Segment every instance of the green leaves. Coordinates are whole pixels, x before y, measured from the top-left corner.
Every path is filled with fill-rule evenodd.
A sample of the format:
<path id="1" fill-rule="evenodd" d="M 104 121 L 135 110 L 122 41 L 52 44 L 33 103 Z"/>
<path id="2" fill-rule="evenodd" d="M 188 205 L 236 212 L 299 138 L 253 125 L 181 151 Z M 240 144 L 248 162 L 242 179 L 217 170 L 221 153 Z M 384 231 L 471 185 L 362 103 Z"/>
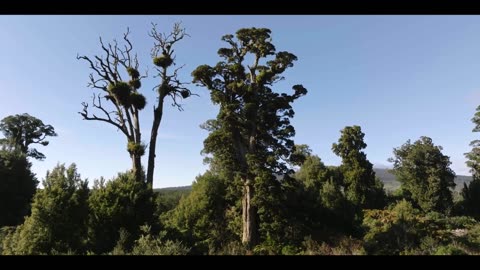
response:
<path id="1" fill-rule="evenodd" d="M 145 108 L 146 104 L 146 98 L 141 94 L 136 92 L 132 92 L 130 95 L 130 102 L 133 106 L 139 110 L 141 110 Z"/>
<path id="2" fill-rule="evenodd" d="M 240 50 L 244 49 L 244 50 L 252 53 L 260 57 L 265 57 L 269 55 L 273 55 L 275 52 L 275 46 L 271 42 L 271 30 L 266 28 L 258 28 L 252 27 L 254 28 L 242 28 L 236 32 L 236 36 L 240 44 L 241 48 Z"/>
<path id="3" fill-rule="evenodd" d="M 81 180 L 80 176 L 77 171 L 75 164 L 71 164 L 68 168 L 63 165 L 57 165 L 51 172 L 47 172 L 47 176 L 43 184 L 44 188 L 35 194 L 32 205 L 32 213 L 16 231 L 12 236 L 12 242 L 7 251 L 10 254 L 51 254 L 54 252 L 67 253 L 72 251 L 78 253 L 85 251 L 85 237 L 87 229 L 86 222 L 88 219 L 88 206 L 87 201 L 89 193 L 87 181 Z"/>
<path id="4" fill-rule="evenodd" d="M 227 206 L 226 195 L 226 185 L 225 180 L 208 170 L 205 174 L 198 176 L 192 186 L 192 191 L 188 196 L 181 199 L 179 204 L 173 211 L 166 213 L 163 217 L 168 228 L 178 230 L 186 241 L 195 247 L 196 250 L 206 253 L 211 249 L 215 249 L 219 248 L 221 244 L 225 244 L 231 239 L 232 235 L 227 228 L 228 224 L 225 211 Z"/>
<path id="5" fill-rule="evenodd" d="M 121 173 L 114 179 L 106 183 L 103 181 L 96 181 L 94 187 L 88 200 L 88 204 L 91 210 L 88 220 L 89 227 L 88 236 L 90 240 L 90 249 L 96 253 L 101 254 L 112 250 L 120 236 L 119 232 L 122 227 L 128 232 L 130 236 L 127 240 L 126 246 L 129 248 L 133 245 L 133 239 L 136 239 L 140 234 L 140 226 L 146 224 L 151 224 L 153 216 L 153 211 L 154 207 L 152 190 L 143 182 L 136 181 L 134 176 L 130 173 Z"/>
<path id="6" fill-rule="evenodd" d="M 159 56 L 154 58 L 153 61 L 154 64 L 159 67 L 166 68 L 173 64 L 173 59 L 167 54 L 162 54 Z"/>
<path id="7" fill-rule="evenodd" d="M 480 140 L 474 140 L 469 144 L 472 149 L 470 152 L 464 154 L 467 159 L 466 164 L 470 169 L 473 179 L 468 186 L 464 183 L 464 187 L 462 190 L 462 194 L 464 201 L 462 202 L 463 210 L 465 213 L 475 217 L 475 218 L 480 219 Z M 476 125 L 472 132 L 480 132 L 480 106 L 478 106 L 474 118 L 472 118 L 472 122 Z"/>
<path id="8" fill-rule="evenodd" d="M 130 104 L 129 100 L 130 94 L 132 90 L 131 86 L 128 83 L 120 81 L 114 84 L 109 84 L 108 89 L 109 92 L 117 97 L 121 105 L 126 106 L 128 107 Z"/>
<path id="9" fill-rule="evenodd" d="M 0 150 L 0 227 L 5 226 L 14 226 L 23 222 L 23 218 L 29 214 L 30 210 L 31 199 L 35 193 L 38 182 L 31 170 L 31 163 L 27 160 L 26 155 L 20 152 L 12 152 L 4 150 Z"/>
<path id="10" fill-rule="evenodd" d="M 410 140 L 400 147 L 393 150 L 394 156 L 388 160 L 393 163 L 394 167 L 393 172 L 401 183 L 402 189 L 410 193 L 415 204 L 425 211 L 436 211 L 446 213 L 450 211 L 453 206 L 451 188 L 455 187 L 454 179 L 455 174 L 450 167 L 451 163 L 448 156 L 443 155 L 441 151 L 443 147 L 434 145 L 431 138 L 427 137 L 422 137 L 412 144 Z"/>
<path id="11" fill-rule="evenodd" d="M 19 150 L 28 156 L 40 160 L 46 159 L 44 155 L 35 149 L 29 149 L 30 144 L 40 144 L 44 146 L 48 145 L 49 141 L 44 140 L 48 137 L 52 137 L 57 136 L 52 125 L 46 125 L 39 119 L 25 113 L 21 115 L 12 115 L 5 118 L 0 122 L 0 131 L 4 134 L 5 138 L 0 140 L 0 144 L 11 149 L 15 149 Z"/>
<path id="12" fill-rule="evenodd" d="M 476 112 L 473 118 L 471 119 L 472 121 L 475 125 L 474 129 L 471 131 L 475 132 L 479 132 L 480 130 L 480 106 L 478 106 L 476 110 Z"/>
<path id="13" fill-rule="evenodd" d="M 138 79 L 140 76 L 140 74 L 138 70 L 132 67 L 128 67 L 127 69 L 127 73 L 134 79 Z"/>
<path id="14" fill-rule="evenodd" d="M 280 188 L 274 188 L 279 185 L 274 176 L 292 173 L 287 162 L 295 147 L 292 138 L 296 133 L 290 121 L 294 114 L 291 103 L 308 92 L 302 85 L 294 85 L 294 95 L 276 93 L 271 87 L 282 78 L 281 74 L 288 68 L 293 66 L 293 61 L 297 60 L 296 56 L 287 52 L 275 52 L 275 47 L 271 42 L 271 30 L 264 28 L 245 28 L 237 31 L 235 35 L 226 35 L 222 38 L 230 47 L 218 49 L 218 54 L 225 61 L 219 61 L 215 66 L 201 65 L 192 72 L 193 82 L 210 90 L 212 102 L 220 107 L 214 125 L 206 125 L 210 133 L 204 143 L 203 154 L 211 154 L 214 158 L 208 158 L 212 168 L 219 171 L 230 180 L 229 186 L 238 184 L 233 180 L 238 178 L 249 185 L 255 198 L 244 197 L 243 202 L 252 199 L 252 208 L 257 210 L 261 224 L 260 228 L 263 233 L 279 233 L 279 212 L 273 208 L 279 208 Z M 251 64 L 244 63 L 245 59 L 253 60 Z M 275 55 L 273 59 L 266 58 Z M 249 220 L 257 219 L 252 216 Z M 245 215 L 252 215 L 251 211 Z"/>
<path id="15" fill-rule="evenodd" d="M 341 136 L 338 141 L 331 146 L 334 153 L 342 158 L 342 163 L 340 167 L 344 177 L 345 192 L 347 199 L 357 206 L 364 208 L 382 208 L 385 195 L 383 187 L 378 185 L 374 175 L 373 166 L 367 159 L 366 154 L 362 151 L 367 145 L 363 140 L 365 135 L 361 130 L 361 126 L 346 126 L 341 132 Z"/>
<path id="16" fill-rule="evenodd" d="M 136 143 L 132 141 L 129 141 L 127 145 L 127 150 L 130 154 L 134 155 L 143 156 L 145 153 L 145 148 L 146 148 L 144 144 L 140 143 Z"/>

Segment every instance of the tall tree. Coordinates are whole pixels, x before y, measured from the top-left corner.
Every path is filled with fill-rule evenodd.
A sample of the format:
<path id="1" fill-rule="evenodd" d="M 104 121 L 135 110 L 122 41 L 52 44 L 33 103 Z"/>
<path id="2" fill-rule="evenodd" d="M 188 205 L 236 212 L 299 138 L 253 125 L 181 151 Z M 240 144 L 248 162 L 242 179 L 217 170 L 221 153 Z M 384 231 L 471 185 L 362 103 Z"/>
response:
<path id="1" fill-rule="evenodd" d="M 330 179 L 330 173 L 328 169 L 317 155 L 308 155 L 299 170 L 295 174 L 295 178 L 303 182 L 304 186 L 308 188 L 314 188 L 315 192 L 321 189 L 323 183 Z"/>
<path id="2" fill-rule="evenodd" d="M 221 38 L 227 43 L 228 47 L 218 49 L 218 55 L 223 59 L 214 66 L 202 65 L 196 68 L 193 72 L 194 82 L 209 89 L 213 103 L 221 106 L 216 119 L 207 122 L 205 127 L 211 132 L 204 143 L 204 153 L 213 154 L 222 165 L 232 172 L 232 181 L 236 177 L 242 184 L 242 220 L 243 226 L 242 241 L 250 250 L 258 241 L 258 219 L 257 214 L 258 205 L 253 199 L 260 196 L 255 196 L 255 189 L 263 184 L 272 185 L 275 180 L 274 174 L 286 174 L 291 172 L 285 161 L 289 159 L 294 147 L 293 138 L 295 131 L 289 120 L 294 116 L 294 111 L 291 105 L 296 99 L 306 94 L 307 90 L 301 85 L 293 86 L 294 93 L 290 95 L 285 93 L 279 94 L 272 90 L 273 85 L 283 78 L 282 74 L 287 68 L 292 67 L 297 57 L 291 53 L 283 51 L 277 52 L 271 41 L 271 30 L 264 28 L 245 28 L 237 31 L 235 35 L 226 35 Z M 246 60 L 252 60 L 250 65 L 245 64 Z"/>
<path id="3" fill-rule="evenodd" d="M 46 146 L 50 143 L 45 138 L 50 137 L 57 136 L 53 127 L 53 126 L 44 124 L 41 120 L 26 113 L 20 115 L 19 114 L 6 117 L 0 122 L 0 130 L 3 134 L 5 138 L 0 140 L 0 144 L 8 148 L 8 149 L 19 150 L 28 156 L 40 160 L 45 159 L 45 155 L 34 148 L 29 148 L 30 145 L 35 144 Z"/>
<path id="4" fill-rule="evenodd" d="M 291 165 L 296 166 L 302 166 L 303 164 L 307 159 L 309 157 L 312 155 L 312 151 L 309 147 L 309 146 L 305 144 L 300 144 L 302 145 L 295 145 L 293 149 L 293 153 L 291 154 L 290 161 Z"/>
<path id="5" fill-rule="evenodd" d="M 147 78 L 148 74 L 140 75 L 137 54 L 133 54 L 133 46 L 128 36 L 129 30 L 123 36 L 124 46 L 120 46 L 116 40 L 111 43 L 105 45 L 100 37 L 101 47 L 104 55 L 91 57 L 77 55 L 77 59 L 82 59 L 88 62 L 90 69 L 94 71 L 90 76 L 90 87 L 100 90 L 103 94 L 93 95 L 92 106 L 104 116 L 89 115 L 87 102 L 82 103 L 84 112 L 80 112 L 84 120 L 93 120 L 105 122 L 115 127 L 123 133 L 127 140 L 127 150 L 132 160 L 132 170 L 137 180 L 144 180 L 141 163 L 141 158 L 145 153 L 146 146 L 142 141 L 140 127 L 140 111 L 146 107 L 146 99 L 139 91 L 141 84 L 141 79 Z M 156 65 L 157 75 L 160 79 L 160 84 L 154 87 L 158 93 L 157 104 L 153 106 L 154 116 L 149 144 L 149 149 L 147 175 L 147 183 L 153 186 L 153 179 L 156 144 L 158 131 L 163 114 L 163 104 L 166 96 L 170 96 L 173 100 L 173 105 L 181 109 L 180 99 L 189 97 L 191 93 L 178 78 L 178 73 L 181 67 L 174 69 L 172 73 L 167 72 L 175 62 L 173 46 L 186 36 L 185 30 L 176 23 L 173 30 L 170 34 L 158 33 L 154 23 L 150 35 L 156 40 L 152 52 L 153 63 Z M 110 106 L 106 104 L 101 102 L 103 98 Z"/>
<path id="6" fill-rule="evenodd" d="M 102 121 L 109 124 L 117 128 L 127 137 L 127 150 L 132 160 L 132 169 L 138 182 L 142 180 L 141 157 L 145 152 L 145 146 L 142 142 L 140 129 L 139 112 L 146 106 L 146 99 L 138 90 L 141 86 L 141 79 L 147 77 L 140 75 L 137 55 L 133 53 L 133 46 L 128 36 L 129 30 L 123 36 L 124 43 L 122 47 L 115 39 L 112 43 L 104 44 L 100 37 L 100 42 L 104 55 L 96 55 L 92 58 L 85 56 L 77 56 L 77 59 L 82 59 L 88 62 L 91 70 L 89 87 L 100 90 L 100 94 L 93 94 L 91 106 L 99 111 L 103 116 L 98 116 L 94 113 L 90 116 L 88 111 L 89 107 L 89 103 L 83 102 L 83 111 L 78 113 L 86 120 Z M 102 103 L 102 98 L 114 108 L 112 109 L 105 106 L 108 104 Z"/>
<path id="7" fill-rule="evenodd" d="M 182 198 L 176 208 L 165 215 L 165 221 L 167 228 L 173 228 L 178 230 L 193 249 L 193 252 L 205 254 L 220 248 L 231 240 L 231 234 L 226 217 L 227 212 L 226 189 L 224 181 L 213 172 L 209 171 L 198 176 L 192 186 L 192 190 L 189 195 Z"/>
<path id="8" fill-rule="evenodd" d="M 169 74 L 169 69 L 175 64 L 174 45 L 188 35 L 179 23 L 175 23 L 173 30 L 170 34 L 160 33 L 156 30 L 156 26 L 154 23 L 150 35 L 155 41 L 151 56 L 158 72 L 157 77 L 160 77 L 160 84 L 156 86 L 157 92 L 157 103 L 153 108 L 153 113 L 154 117 L 152 125 L 149 147 L 147 174 L 147 183 L 153 185 L 153 179 L 156 153 L 155 154 L 158 131 L 163 115 L 163 111 L 164 101 L 166 97 L 171 97 L 173 103 L 171 104 L 182 111 L 182 105 L 177 101 L 192 96 L 192 92 L 185 87 L 185 83 L 180 81 L 178 77 L 178 72 L 183 66 L 174 69 Z"/>
<path id="9" fill-rule="evenodd" d="M 442 147 L 434 145 L 431 138 L 423 136 L 412 144 L 409 140 L 400 147 L 393 149 L 394 156 L 388 160 L 394 164 L 393 172 L 400 183 L 402 189 L 413 202 L 417 206 L 426 212 L 433 211 L 448 213 L 451 209 L 453 205 L 451 188 L 455 187 L 454 179 L 456 175 L 450 167 L 451 163 L 449 157 L 442 154 Z"/>
<path id="10" fill-rule="evenodd" d="M 341 132 L 341 136 L 337 142 L 332 145 L 332 149 L 335 154 L 342 158 L 342 163 L 340 167 L 344 178 L 345 192 L 347 199 L 354 204 L 364 208 L 381 208 L 383 199 L 385 195 L 383 188 L 379 181 L 376 177 L 373 169 L 373 165 L 368 161 L 366 154 L 362 151 L 367 145 L 364 141 L 364 134 L 359 126 L 346 126 Z"/>
<path id="11" fill-rule="evenodd" d="M 466 213 L 480 220 L 480 140 L 475 140 L 470 143 L 470 145 L 472 148 L 471 152 L 465 153 L 467 160 L 466 164 L 470 169 L 471 174 L 472 172 L 472 181 L 468 185 L 464 182 L 464 188 L 462 189 L 462 193 L 464 200 L 464 206 Z M 475 125 L 473 132 L 480 132 L 480 106 L 478 106 L 475 114 L 472 121 Z"/>
<path id="12" fill-rule="evenodd" d="M 23 218 L 29 214 L 30 206 L 32 198 L 35 193 L 38 182 L 31 170 L 31 164 L 24 153 L 8 151 L 2 149 L 0 152 L 0 227 L 7 226 L 15 226 L 23 222 Z"/>

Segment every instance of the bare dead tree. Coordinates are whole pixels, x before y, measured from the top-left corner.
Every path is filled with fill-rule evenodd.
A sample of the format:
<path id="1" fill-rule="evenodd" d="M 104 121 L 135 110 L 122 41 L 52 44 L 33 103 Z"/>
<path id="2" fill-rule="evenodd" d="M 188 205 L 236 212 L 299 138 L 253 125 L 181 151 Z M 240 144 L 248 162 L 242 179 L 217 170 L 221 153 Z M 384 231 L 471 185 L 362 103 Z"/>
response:
<path id="1" fill-rule="evenodd" d="M 152 29 L 149 35 L 154 39 L 154 46 L 151 53 L 157 74 L 154 76 L 160 79 L 160 83 L 153 88 L 157 91 L 157 102 L 153 107 L 154 118 L 152 126 L 149 147 L 148 159 L 147 178 L 147 183 L 153 184 L 153 177 L 155 165 L 155 160 L 156 142 L 159 128 L 163 115 L 164 101 L 166 97 L 172 98 L 172 105 L 182 111 L 182 106 L 179 102 L 179 100 L 187 98 L 193 95 L 190 90 L 184 86 L 188 84 L 179 80 L 178 72 L 184 67 L 170 68 L 176 65 L 173 47 L 178 42 L 188 35 L 182 27 L 180 23 L 176 23 L 169 34 L 161 33 L 157 32 L 157 25 L 152 23 Z"/>
<path id="2" fill-rule="evenodd" d="M 83 111 L 79 112 L 85 120 L 94 120 L 107 123 L 115 127 L 125 135 L 128 141 L 127 149 L 132 160 L 132 168 L 138 181 L 143 180 L 140 157 L 144 155 L 146 146 L 142 143 L 141 138 L 139 115 L 139 111 L 145 107 L 146 103 L 145 97 L 137 91 L 141 86 L 140 80 L 147 77 L 147 73 L 141 77 L 138 69 L 139 65 L 137 55 L 133 55 L 133 46 L 128 37 L 128 28 L 123 38 L 124 45 L 120 46 L 116 40 L 105 45 L 100 37 L 100 42 L 103 52 L 101 56 L 96 55 L 92 57 L 82 56 L 77 56 L 77 59 L 85 60 L 92 71 L 88 86 L 101 92 L 93 95 L 91 106 L 83 101 Z M 188 84 L 179 80 L 178 75 L 183 66 L 171 68 L 176 65 L 173 47 L 178 42 L 188 35 L 179 23 L 175 23 L 172 31 L 168 34 L 157 32 L 157 24 L 152 24 L 152 29 L 149 34 L 155 41 L 151 53 L 157 74 L 153 76 L 161 81 L 153 88 L 157 93 L 156 102 L 153 106 L 154 119 L 153 120 L 149 145 L 147 174 L 146 182 L 152 186 L 155 163 L 155 154 L 158 131 L 163 115 L 164 102 L 166 97 L 171 97 L 172 105 L 180 110 L 184 110 L 180 101 L 193 95 L 190 90 L 184 86 Z M 97 113 L 89 114 L 89 109 L 94 109 Z M 107 100 L 102 104 L 102 99 Z"/>
<path id="3" fill-rule="evenodd" d="M 103 55 L 96 55 L 92 57 L 77 55 L 77 59 L 81 59 L 87 62 L 91 70 L 89 86 L 100 93 L 94 93 L 92 98 L 91 107 L 85 102 L 82 103 L 83 107 L 83 111 L 78 113 L 86 120 L 91 120 L 105 122 L 115 127 L 123 133 L 127 139 L 127 150 L 132 160 L 132 170 L 135 176 L 138 181 L 143 181 L 141 166 L 141 157 L 145 152 L 145 146 L 141 140 L 139 113 L 146 105 L 146 98 L 137 91 L 141 86 L 141 79 L 146 78 L 148 74 L 141 76 L 138 70 L 139 65 L 137 55 L 132 53 L 133 47 L 129 39 L 129 28 L 123 37 L 123 42 L 122 47 L 115 39 L 112 43 L 104 44 L 100 37 L 100 44 L 103 51 Z M 90 108 L 97 112 L 90 115 Z M 102 103 L 102 98 L 107 101 Z"/>

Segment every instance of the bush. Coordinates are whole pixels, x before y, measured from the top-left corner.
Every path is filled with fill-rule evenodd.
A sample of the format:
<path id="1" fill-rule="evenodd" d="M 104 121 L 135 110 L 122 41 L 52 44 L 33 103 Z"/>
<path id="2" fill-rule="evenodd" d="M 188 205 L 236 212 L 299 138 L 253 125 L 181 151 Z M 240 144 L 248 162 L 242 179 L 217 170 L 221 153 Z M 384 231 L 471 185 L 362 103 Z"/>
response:
<path id="1" fill-rule="evenodd" d="M 331 244 L 324 242 L 320 243 L 315 241 L 310 237 L 306 237 L 301 246 L 303 250 L 298 254 L 305 255 L 361 255 L 365 254 L 365 250 L 362 246 L 362 241 L 348 237 L 343 236 L 338 238 L 331 239 L 335 244 Z"/>
<path id="2" fill-rule="evenodd" d="M 363 224 L 366 230 L 364 241 L 365 250 L 370 254 L 374 254 L 397 255 L 406 250 L 414 249 L 420 244 L 420 240 L 424 232 L 423 227 L 424 219 L 419 215 L 419 211 L 415 209 L 409 202 L 402 200 L 390 210 L 365 210 Z"/>
<path id="3" fill-rule="evenodd" d="M 167 240 L 163 240 L 165 233 L 161 233 L 157 236 L 153 236 L 150 231 L 150 226 L 142 226 L 141 230 L 143 234 L 141 236 L 138 240 L 136 240 L 131 254 L 134 255 L 186 255 L 190 250 L 190 248 L 185 247 L 181 242 L 177 241 Z"/>
<path id="4" fill-rule="evenodd" d="M 138 238 L 140 234 L 140 226 L 147 224 L 152 224 L 153 220 L 154 205 L 153 200 L 153 191 L 143 182 L 136 181 L 134 176 L 129 172 L 127 173 L 120 173 L 117 178 L 106 183 L 103 179 L 95 182 L 88 203 L 91 209 L 91 213 L 88 219 L 89 227 L 88 233 L 90 248 L 95 253 L 100 254 L 112 251 L 120 237 L 120 231 L 123 227 L 130 235 L 126 237 L 124 245 L 127 251 L 131 249 L 134 239 Z"/>
<path id="5" fill-rule="evenodd" d="M 222 179 L 216 175 L 207 171 L 204 175 L 198 176 L 192 186 L 192 190 L 188 196 L 182 198 L 176 208 L 162 216 L 162 220 L 165 225 L 167 230 L 172 230 L 178 232 L 179 236 L 190 246 L 192 246 L 192 253 L 196 253 L 204 254 L 219 248 L 225 243 L 232 241 L 235 237 L 229 232 L 227 221 L 225 216 L 227 207 L 225 197 L 226 188 Z"/>
<path id="6" fill-rule="evenodd" d="M 434 254 L 435 255 L 468 255 L 464 250 L 460 248 L 453 245 L 448 245 L 446 246 L 440 246 L 436 251 Z"/>
<path id="7" fill-rule="evenodd" d="M 34 175 L 31 171 L 31 164 L 25 155 L 18 152 L 11 152 L 4 150 L 0 150 L 0 227 L 5 226 L 15 226 L 23 223 L 24 217 L 30 214 L 30 205 L 38 183 Z"/>
<path id="8" fill-rule="evenodd" d="M 34 198 L 32 205 L 32 214 L 27 218 L 23 224 L 17 227 L 14 233 L 8 235 L 4 241 L 4 254 L 26 254 L 30 255 L 37 254 L 70 253 L 82 253 L 85 248 L 86 222 L 88 215 L 88 206 L 87 202 L 88 194 L 88 185 L 87 181 L 82 181 L 74 163 L 67 168 L 63 165 L 57 165 L 51 172 L 47 172 L 46 180 L 43 183 L 44 189 L 38 191 Z"/>

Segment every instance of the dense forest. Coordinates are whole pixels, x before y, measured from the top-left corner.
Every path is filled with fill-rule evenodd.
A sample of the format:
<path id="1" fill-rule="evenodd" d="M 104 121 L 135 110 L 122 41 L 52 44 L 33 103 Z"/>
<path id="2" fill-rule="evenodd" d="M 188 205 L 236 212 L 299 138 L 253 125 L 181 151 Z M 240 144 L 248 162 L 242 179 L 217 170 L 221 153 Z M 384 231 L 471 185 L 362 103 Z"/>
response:
<path id="1" fill-rule="evenodd" d="M 179 77 L 183 71 L 175 56 L 175 46 L 180 42 L 188 42 L 186 29 L 176 23 L 170 32 L 162 33 L 154 23 L 149 35 L 153 42 L 150 59 L 155 66 L 154 74 L 143 74 L 128 30 L 119 41 L 106 43 L 100 39 L 98 56 L 77 55 L 80 64 L 84 63 L 93 97 L 89 102 L 83 102 L 79 117 L 71 121 L 97 121 L 114 128 L 125 138 L 125 145 L 118 145 L 132 161 L 131 168 L 118 168 L 118 176 L 111 179 L 99 178 L 90 183 L 83 178 L 75 164 L 59 164 L 46 173 L 41 186 L 37 175 L 32 172 L 32 159 L 42 160 L 47 157 L 33 146 L 38 145 L 48 147 L 49 139 L 57 136 L 54 127 L 29 114 L 10 115 L 1 120 L 0 161 L 0 253 L 6 255 L 322 255 L 480 255 L 480 140 L 471 141 L 471 151 L 465 154 L 472 178 L 457 177 L 451 166 L 450 159 L 430 137 L 413 138 L 394 148 L 390 160 L 393 169 L 385 170 L 374 169 L 366 154 L 365 134 L 359 125 L 347 126 L 340 131 L 337 142 L 331 142 L 331 151 L 341 159 L 340 166 L 327 166 L 309 146 L 294 141 L 295 129 L 291 122 L 295 114 L 294 102 L 308 95 L 308 90 L 300 84 L 292 85 L 289 91 L 282 92 L 277 83 L 288 80 L 283 75 L 298 59 L 292 52 L 276 50 L 269 28 L 244 28 L 220 38 L 226 46 L 218 49 L 218 59 L 195 68 L 191 75 L 191 82 L 209 91 L 211 100 L 218 112 L 215 119 L 206 119 L 201 128 L 208 131 L 202 154 L 209 169 L 194 180 L 191 186 L 166 189 L 153 189 L 156 155 L 169 155 L 156 149 L 159 129 L 165 116 L 164 103 L 170 103 L 181 110 L 183 101 L 195 95 Z M 142 80 L 150 76 L 157 80 L 156 99 L 147 101 L 142 92 Z M 473 132 L 480 132 L 480 105 L 472 120 Z M 145 113 L 154 115 L 150 124 L 142 120 Z M 142 134 L 140 124 L 150 130 L 150 134 Z M 142 164 L 141 159 L 146 154 L 147 164 Z"/>

